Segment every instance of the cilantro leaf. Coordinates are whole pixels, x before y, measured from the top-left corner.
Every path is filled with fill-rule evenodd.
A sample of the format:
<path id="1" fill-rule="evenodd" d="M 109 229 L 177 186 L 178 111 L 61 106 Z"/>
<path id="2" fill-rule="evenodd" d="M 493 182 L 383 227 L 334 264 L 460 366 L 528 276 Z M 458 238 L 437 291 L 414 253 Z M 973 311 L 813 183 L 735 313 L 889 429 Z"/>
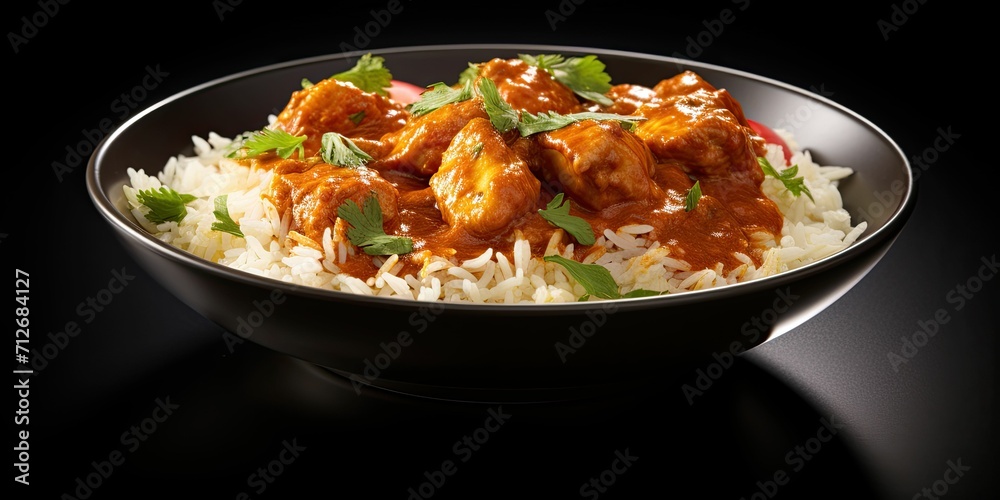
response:
<path id="1" fill-rule="evenodd" d="M 515 110 L 501 97 L 493 80 L 488 78 L 483 78 L 479 80 L 479 89 L 482 96 L 483 96 L 485 109 L 490 118 L 492 124 L 500 133 L 505 133 L 516 127 L 519 121 L 519 113 Z"/>
<path id="2" fill-rule="evenodd" d="M 583 286 L 587 293 L 581 300 L 587 300 L 590 295 L 606 299 L 616 299 L 642 297 L 662 295 L 668 293 L 642 289 L 635 289 L 625 294 L 621 294 L 618 286 L 608 269 L 598 264 L 585 264 L 557 255 L 550 255 L 543 258 L 546 262 L 554 262 L 560 264 L 579 283 Z"/>
<path id="3" fill-rule="evenodd" d="M 143 216 L 152 223 L 159 224 L 168 221 L 181 222 L 187 214 L 186 204 L 197 199 L 191 194 L 181 194 L 166 186 L 162 186 L 157 190 L 152 188 L 136 192 L 137 200 L 150 210 Z"/>
<path id="4" fill-rule="evenodd" d="M 544 261 L 557 263 L 565 268 L 567 272 L 583 286 L 588 294 L 606 299 L 619 299 L 621 295 L 617 284 L 608 270 L 599 264 L 585 264 L 557 255 L 544 256 Z"/>
<path id="5" fill-rule="evenodd" d="M 685 200 L 685 211 L 689 212 L 695 209 L 702 194 L 700 187 L 700 181 L 696 181 L 694 185 L 688 190 Z"/>
<path id="6" fill-rule="evenodd" d="M 794 165 L 785 169 L 780 173 L 773 167 L 765 157 L 757 157 L 758 163 L 765 174 L 773 177 L 781 181 L 787 190 L 791 192 L 797 197 L 804 192 L 811 200 L 815 201 L 809 189 L 804 183 L 804 178 L 800 177 L 796 177 L 798 170 L 798 166 Z"/>
<path id="7" fill-rule="evenodd" d="M 251 133 L 234 152 L 229 153 L 227 157 L 234 157 L 240 150 L 245 150 L 244 158 L 254 157 L 274 149 L 278 156 L 287 159 L 294 153 L 298 153 L 299 160 L 303 158 L 305 153 L 303 144 L 308 136 L 294 136 L 286 131 L 267 128 Z"/>
<path id="8" fill-rule="evenodd" d="M 228 195 L 225 194 L 215 197 L 214 206 L 214 213 L 216 220 L 211 226 L 211 229 L 218 231 L 225 232 L 241 238 L 245 237 L 241 231 L 239 226 L 231 217 L 228 210 L 227 203 Z"/>
<path id="9" fill-rule="evenodd" d="M 582 112 L 563 115 L 552 111 L 548 112 L 541 112 L 536 115 L 526 112 L 521 113 L 521 121 L 516 125 L 523 137 L 536 133 L 554 130 L 564 127 L 573 123 L 585 120 L 617 120 L 628 130 L 634 130 L 636 121 L 641 121 L 647 119 L 639 116 L 629 116 L 610 113 Z"/>
<path id="10" fill-rule="evenodd" d="M 351 69 L 335 74 L 331 77 L 338 80 L 350 82 L 360 89 L 366 92 L 373 92 L 388 97 L 389 95 L 386 89 L 391 86 L 392 75 L 390 71 L 383 66 L 384 58 L 380 56 L 373 56 L 369 53 L 362 56 Z"/>
<path id="11" fill-rule="evenodd" d="M 495 83 L 490 78 L 482 78 L 479 82 L 479 88 L 484 100 L 485 109 L 490 118 L 491 122 L 499 132 L 504 133 L 516 127 L 523 138 L 535 133 L 555 130 L 576 122 L 586 120 L 615 120 L 620 122 L 629 130 L 634 130 L 634 122 L 644 120 L 645 117 L 613 114 L 609 113 L 584 112 L 561 115 L 555 112 L 541 112 L 536 115 L 526 112 L 519 112 L 511 107 L 500 95 Z"/>
<path id="12" fill-rule="evenodd" d="M 472 85 L 471 81 L 467 81 L 461 88 L 454 88 L 441 82 L 436 83 L 431 86 L 431 90 L 426 91 L 421 95 L 419 100 L 409 105 L 409 110 L 412 116 L 418 116 L 426 114 L 448 104 L 464 101 L 472 98 Z"/>
<path id="13" fill-rule="evenodd" d="M 326 163 L 333 165 L 349 167 L 358 167 L 363 166 L 366 162 L 372 160 L 371 156 L 357 146 L 349 139 L 338 133 L 334 132 L 327 132 L 322 137 L 320 155 Z"/>
<path id="14" fill-rule="evenodd" d="M 587 221 L 579 217 L 575 216 L 569 214 L 570 208 L 570 203 L 568 199 L 563 203 L 564 197 L 564 193 L 558 193 L 547 205 L 546 209 L 539 209 L 538 212 L 542 217 L 552 224 L 563 229 L 576 239 L 581 245 L 593 245 L 596 241 L 594 234 L 593 229 Z"/>
<path id="15" fill-rule="evenodd" d="M 365 253 L 371 255 L 381 255 L 404 254 L 412 251 L 412 239 L 405 237 L 387 235 L 382 228 L 383 218 L 380 206 L 376 195 L 373 191 L 370 196 L 365 199 L 363 211 L 354 201 L 349 199 L 339 206 L 337 212 L 338 217 L 342 218 L 351 226 L 347 230 L 348 237 L 352 244 L 362 248 Z"/>
<path id="16" fill-rule="evenodd" d="M 558 81 L 573 90 L 578 96 L 605 106 L 613 105 L 613 101 L 604 95 L 611 89 L 611 76 L 605 72 L 606 66 L 594 55 L 567 58 L 557 54 L 543 54 L 535 56 L 524 54 L 519 54 L 520 59 L 549 73 Z"/>
<path id="17" fill-rule="evenodd" d="M 480 70 L 479 65 L 469 62 L 467 68 L 460 73 L 458 83 L 463 85 L 472 83 L 478 78 Z"/>

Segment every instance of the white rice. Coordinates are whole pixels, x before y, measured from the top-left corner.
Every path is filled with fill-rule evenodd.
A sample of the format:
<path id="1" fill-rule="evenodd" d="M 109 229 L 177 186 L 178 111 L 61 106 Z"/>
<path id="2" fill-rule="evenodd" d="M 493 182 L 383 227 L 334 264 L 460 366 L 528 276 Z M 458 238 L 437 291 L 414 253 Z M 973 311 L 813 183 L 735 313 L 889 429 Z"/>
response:
<path id="1" fill-rule="evenodd" d="M 273 205 L 261 197 L 261 189 L 269 183 L 271 171 L 254 171 L 224 157 L 233 140 L 211 133 L 206 138 L 192 137 L 195 156 L 172 156 L 157 175 L 148 175 L 142 170 L 129 169 L 130 184 L 123 187 L 133 215 L 144 228 L 164 242 L 208 260 L 260 276 L 296 284 L 365 295 L 403 298 L 420 301 L 460 301 L 480 303 L 547 303 L 576 301 L 587 292 L 558 264 L 543 261 L 545 255 L 558 254 L 572 258 L 573 247 L 557 248 L 561 230 L 557 230 L 543 255 L 532 255 L 527 240 L 517 239 L 511 256 L 489 249 L 478 257 L 460 262 L 429 256 L 418 274 L 398 275 L 403 266 L 398 256 L 372 257 L 379 269 L 375 277 L 364 281 L 340 271 L 339 267 L 356 249 L 333 231 L 327 230 L 319 248 L 297 243 L 289 232 L 290 214 L 279 214 Z M 778 146 L 768 146 L 767 160 L 779 170 L 795 163 L 815 202 L 804 195 L 796 197 L 787 191 L 779 180 L 767 177 L 761 187 L 786 217 L 779 241 L 761 240 L 767 249 L 758 268 L 747 255 L 736 256 L 743 263 L 735 268 L 691 269 L 688 264 L 671 256 L 670 249 L 643 237 L 653 226 L 631 225 L 598 235 L 599 250 L 590 254 L 585 262 L 606 266 L 625 293 L 637 288 L 674 293 L 728 285 L 794 269 L 841 251 L 854 242 L 868 227 L 864 221 L 852 227 L 850 215 L 844 210 L 837 182 L 854 172 L 848 167 L 816 165 L 807 151 L 800 151 L 791 133 L 776 130 L 796 152 L 787 165 Z M 187 205 L 187 216 L 179 223 L 152 224 L 143 217 L 146 210 L 136 199 L 137 191 L 163 186 L 198 197 Z M 245 239 L 212 229 L 215 197 L 226 193 L 230 216 L 238 223 Z"/>

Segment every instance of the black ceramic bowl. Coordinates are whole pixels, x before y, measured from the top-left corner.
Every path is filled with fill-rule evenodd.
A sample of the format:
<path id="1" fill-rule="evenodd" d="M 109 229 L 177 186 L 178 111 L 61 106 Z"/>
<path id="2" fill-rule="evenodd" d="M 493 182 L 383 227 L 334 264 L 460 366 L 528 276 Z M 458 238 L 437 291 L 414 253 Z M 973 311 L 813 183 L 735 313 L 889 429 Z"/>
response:
<path id="1" fill-rule="evenodd" d="M 315 81 L 351 67 L 362 53 L 344 53 L 277 64 L 212 81 L 165 99 L 129 120 L 102 142 L 88 164 L 88 192 L 130 254 L 169 291 L 208 319 L 249 340 L 348 377 L 360 388 L 367 384 L 424 396 L 483 401 L 535 401 L 581 396 L 710 365 L 792 329 L 838 299 L 878 263 L 897 236 L 911 212 L 916 198 L 909 163 L 895 142 L 865 118 L 815 93 L 751 74 L 687 60 L 585 47 L 509 45 L 409 46 L 375 51 L 397 79 L 423 85 L 455 78 L 471 62 L 528 54 L 598 55 L 614 81 L 651 85 L 688 68 L 739 99 L 748 118 L 772 125 L 796 116 L 795 138 L 820 164 L 850 166 L 856 172 L 839 184 L 845 205 L 855 222 L 867 220 L 867 231 L 848 250 L 791 272 L 732 286 L 681 294 L 598 303 L 501 305 L 431 304 L 310 289 L 245 274 L 189 255 L 148 235 L 128 213 L 122 189 L 130 166 L 155 174 L 170 156 L 191 151 L 191 136 L 216 132 L 227 137 L 260 127 L 267 115 L 283 108 L 304 77 Z"/>

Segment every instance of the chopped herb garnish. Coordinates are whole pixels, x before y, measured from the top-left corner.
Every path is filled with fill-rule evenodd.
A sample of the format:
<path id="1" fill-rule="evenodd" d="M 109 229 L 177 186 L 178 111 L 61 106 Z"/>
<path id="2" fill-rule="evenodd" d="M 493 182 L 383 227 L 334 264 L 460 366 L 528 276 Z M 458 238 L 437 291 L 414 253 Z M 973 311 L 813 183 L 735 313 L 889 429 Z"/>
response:
<path id="1" fill-rule="evenodd" d="M 300 84 L 302 88 L 302 89 L 306 89 L 312 86 L 313 86 L 313 84 L 310 80 L 306 78 L 302 78 Z"/>
<path id="2" fill-rule="evenodd" d="M 352 244 L 362 248 L 365 253 L 371 255 L 399 255 L 411 252 L 413 241 L 407 237 L 386 235 L 382 226 L 383 218 L 380 206 L 376 195 L 373 191 L 365 201 L 363 210 L 352 200 L 348 200 L 338 207 L 337 215 L 351 226 L 347 230 L 347 235 Z"/>
<path id="3" fill-rule="evenodd" d="M 479 88 L 484 100 L 485 109 L 496 129 L 502 134 L 516 127 L 523 138 L 535 133 L 555 130 L 583 120 L 615 120 L 623 124 L 627 130 L 633 130 L 635 126 L 634 122 L 646 119 L 639 116 L 631 116 L 608 113 L 584 112 L 561 115 L 555 112 L 541 112 L 536 115 L 526 112 L 519 112 L 511 107 L 500 95 L 494 82 L 488 78 L 481 78 Z"/>
<path id="4" fill-rule="evenodd" d="M 150 210 L 143 216 L 152 223 L 159 224 L 168 221 L 181 222 L 187 214 L 186 204 L 197 199 L 191 194 L 181 194 L 166 186 L 162 186 L 158 190 L 152 188 L 136 192 L 137 200 Z"/>
<path id="5" fill-rule="evenodd" d="M 264 129 L 254 132 L 242 142 L 238 149 L 230 153 L 228 157 L 234 157 L 240 150 L 245 150 L 245 157 L 254 157 L 269 151 L 274 150 L 278 156 L 288 159 L 293 153 L 297 152 L 300 160 L 305 156 L 303 143 L 308 136 L 294 136 L 284 130 Z"/>
<path id="6" fill-rule="evenodd" d="M 544 256 L 544 261 L 557 263 L 563 266 L 569 274 L 583 286 L 589 295 L 593 295 L 605 299 L 616 299 L 621 297 L 618 286 L 611 274 L 606 268 L 598 264 L 585 264 L 557 255 Z"/>
<path id="7" fill-rule="evenodd" d="M 809 189 L 804 183 L 804 178 L 800 177 L 796 177 L 798 170 L 798 166 L 794 165 L 785 169 L 780 173 L 773 167 L 765 157 L 757 157 L 758 163 L 765 174 L 773 177 L 781 181 L 787 190 L 791 192 L 797 197 L 804 192 L 811 200 L 814 200 Z"/>
<path id="8" fill-rule="evenodd" d="M 489 78 L 484 78 L 479 81 L 479 92 L 483 97 L 485 109 L 494 127 L 502 133 L 509 131 L 515 127 L 520 118 L 519 114 L 501 97 L 494 81 Z"/>
<path id="9" fill-rule="evenodd" d="M 482 142 L 478 142 L 473 146 L 472 157 L 473 160 L 477 159 L 484 147 L 484 145 Z"/>
<path id="10" fill-rule="evenodd" d="M 639 116 L 629 116 L 610 113 L 584 112 L 562 115 L 552 111 L 548 112 L 540 112 L 537 116 L 527 112 L 521 113 L 521 120 L 517 126 L 522 136 L 528 136 L 535 133 L 555 130 L 583 120 L 613 120 L 618 121 L 628 130 L 634 130 L 636 121 L 641 121 L 647 119 Z"/>
<path id="11" fill-rule="evenodd" d="M 523 54 L 518 54 L 520 59 L 549 73 L 557 80 L 573 90 L 578 96 L 605 106 L 610 106 L 614 102 L 604 95 L 611 87 L 611 77 L 605 70 L 607 66 L 594 55 L 567 58 L 557 54 L 545 54 L 534 56 Z"/>
<path id="12" fill-rule="evenodd" d="M 501 97 L 494 81 L 486 77 L 479 80 L 479 90 L 484 100 L 485 109 L 494 127 L 501 133 L 505 133 L 516 127 L 519 122 L 519 113 L 515 110 L 505 101 Z"/>
<path id="13" fill-rule="evenodd" d="M 327 132 L 322 137 L 320 155 L 326 163 L 333 165 L 349 167 L 358 167 L 363 166 L 366 162 L 372 160 L 371 156 L 354 144 L 351 140 L 336 132 Z"/>
<path id="14" fill-rule="evenodd" d="M 538 212 L 542 217 L 555 226 L 563 229 L 577 240 L 581 245 L 593 245 L 596 241 L 593 229 L 587 221 L 582 218 L 575 216 L 569 214 L 570 208 L 570 204 L 569 200 L 564 200 L 564 193 L 558 193 L 547 205 L 546 209 L 539 209 Z"/>
<path id="15" fill-rule="evenodd" d="M 377 56 L 373 56 L 369 53 L 362 56 L 351 69 L 336 74 L 331 77 L 338 80 L 350 82 L 360 89 L 366 92 L 373 92 L 388 97 L 389 95 L 386 89 L 391 86 L 392 75 L 390 71 L 383 66 L 384 58 Z"/>
<path id="16" fill-rule="evenodd" d="M 700 187 L 700 181 L 696 181 L 694 185 L 688 190 L 685 200 L 685 211 L 689 212 L 695 209 L 702 194 Z"/>
<path id="17" fill-rule="evenodd" d="M 478 65 L 470 62 L 467 68 L 460 73 L 458 83 L 463 85 L 467 84 L 471 84 L 478 78 L 480 70 Z"/>
<path id="18" fill-rule="evenodd" d="M 471 81 L 466 81 L 461 88 L 454 88 L 441 82 L 436 83 L 431 86 L 429 90 L 422 93 L 419 100 L 409 105 L 408 109 L 413 116 L 419 116 L 428 113 L 446 105 L 467 100 L 472 97 L 472 85 Z"/>
<path id="19" fill-rule="evenodd" d="M 227 203 L 228 195 L 224 194 L 215 198 L 214 205 L 214 213 L 216 220 L 211 227 L 214 230 L 224 232 L 243 238 L 244 234 L 241 231 L 239 226 L 231 217 L 228 210 Z"/>
<path id="20" fill-rule="evenodd" d="M 544 256 L 544 261 L 559 263 L 579 283 L 583 286 L 588 294 L 580 300 L 586 300 L 591 295 L 605 299 L 617 299 L 661 295 L 667 293 L 641 289 L 636 289 L 625 294 L 621 294 L 617 284 L 608 269 L 598 264 L 585 264 L 557 255 Z"/>
<path id="21" fill-rule="evenodd" d="M 348 119 L 355 125 L 358 125 L 366 116 L 364 111 L 360 111 L 355 113 L 348 115 Z"/>

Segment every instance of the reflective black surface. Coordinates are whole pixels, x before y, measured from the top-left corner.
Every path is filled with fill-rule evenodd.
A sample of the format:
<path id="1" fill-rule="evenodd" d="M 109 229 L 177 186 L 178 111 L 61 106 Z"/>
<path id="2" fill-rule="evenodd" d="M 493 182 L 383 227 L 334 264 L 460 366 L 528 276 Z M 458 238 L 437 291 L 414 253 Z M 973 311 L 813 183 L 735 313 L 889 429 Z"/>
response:
<path id="1" fill-rule="evenodd" d="M 997 273 L 991 129 L 978 124 L 992 120 L 989 80 L 955 61 L 987 55 L 985 16 L 952 3 L 885 2 L 858 9 L 820 4 L 797 25 L 779 21 L 778 7 L 743 1 L 670 7 L 667 18 L 599 2 L 499 6 L 494 16 L 443 25 L 443 7 L 406 2 L 343 6 L 276 6 L 222 1 L 190 7 L 152 5 L 152 13 L 73 3 L 58 6 L 26 2 L 8 10 L 9 38 L 13 140 L 0 248 L 14 269 L 30 273 L 30 361 L 35 370 L 22 399 L 13 388 L 15 412 L 26 403 L 29 422 L 15 421 L 11 432 L 28 431 L 30 485 L 13 484 L 15 498 L 169 498 L 200 493 L 211 498 L 298 498 L 313 490 L 330 497 L 408 498 L 413 491 L 435 498 L 613 498 L 682 497 L 690 489 L 707 498 L 989 498 L 996 494 Z M 563 44 L 673 54 L 760 74 L 822 93 L 871 120 L 899 142 L 918 174 L 919 196 L 912 218 L 884 260 L 848 293 L 810 321 L 732 361 L 708 359 L 692 370 L 596 400 L 544 405 L 474 405 L 424 400 L 356 388 L 338 377 L 248 343 L 226 344 L 222 330 L 173 297 L 129 258 L 87 198 L 83 167 L 88 145 L 138 110 L 176 92 L 234 72 L 295 58 L 331 53 L 363 42 L 373 49 L 419 43 L 494 42 Z M 606 491 L 585 488 L 593 477 Z M 785 121 L 809 119 L 807 109 Z"/>
<path id="2" fill-rule="evenodd" d="M 250 344 L 223 358 L 218 349 L 202 349 L 181 362 L 150 373 L 150 380 L 162 380 L 145 400 L 141 397 L 122 407 L 113 419 L 101 414 L 75 422 L 77 449 L 65 450 L 62 460 L 83 465 L 76 474 L 90 474 L 90 461 L 107 461 L 111 450 L 122 450 L 126 473 L 111 475 L 97 492 L 106 497 L 129 494 L 180 495 L 196 487 L 218 498 L 260 493 L 280 497 L 311 491 L 352 491 L 380 498 L 407 497 L 409 488 L 443 498 L 534 496 L 571 497 L 611 484 L 615 497 L 634 497 L 645 491 L 680 492 L 693 482 L 707 495 L 735 497 L 752 494 L 759 488 L 774 488 L 789 496 L 808 493 L 817 484 L 829 484 L 829 493 L 871 495 L 874 487 L 855 450 L 841 438 L 846 426 L 837 415 L 819 413 L 789 388 L 754 365 L 738 358 L 692 405 L 677 394 L 676 381 L 655 382 L 618 395 L 566 403 L 532 404 L 469 404 L 422 400 L 364 388 L 359 395 L 350 381 Z M 144 442 L 129 432 L 129 426 L 159 415 L 164 417 Z M 170 416 L 156 411 L 157 401 L 177 405 Z M 271 485 L 257 468 L 269 469 L 275 480 Z M 282 452 L 289 445 L 301 455 Z M 45 450 L 51 441 L 44 438 L 39 445 Z M 597 486 L 583 486 L 593 477 Z M 204 368 L 192 371 L 191 362 Z"/>

